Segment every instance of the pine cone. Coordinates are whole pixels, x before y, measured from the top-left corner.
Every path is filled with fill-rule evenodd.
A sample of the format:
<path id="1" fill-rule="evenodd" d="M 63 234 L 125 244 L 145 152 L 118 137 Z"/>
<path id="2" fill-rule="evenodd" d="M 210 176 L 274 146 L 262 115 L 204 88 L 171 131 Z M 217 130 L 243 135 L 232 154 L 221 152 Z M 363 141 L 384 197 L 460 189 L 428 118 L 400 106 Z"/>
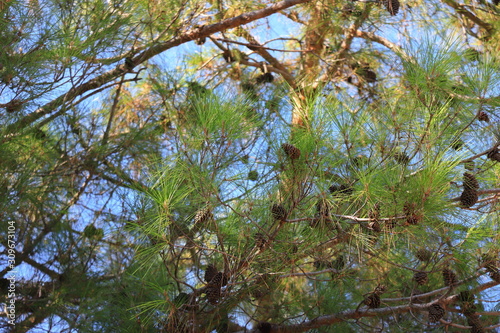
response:
<path id="1" fill-rule="evenodd" d="M 323 222 L 331 221 L 329 217 L 330 213 L 330 208 L 327 202 L 323 200 L 319 200 L 316 205 L 316 212 L 315 216 L 310 222 L 310 226 L 314 228 L 318 226 Z"/>
<path id="2" fill-rule="evenodd" d="M 474 295 L 469 292 L 468 290 L 463 290 L 465 291 L 461 291 L 458 295 L 458 300 L 463 303 L 469 303 L 474 301 Z"/>
<path id="3" fill-rule="evenodd" d="M 230 275 L 229 272 L 225 272 L 223 273 L 222 282 L 222 286 L 226 286 L 228 283 L 230 279 Z"/>
<path id="4" fill-rule="evenodd" d="M 269 83 L 273 82 L 274 78 L 274 77 L 271 72 L 267 72 L 257 77 L 255 81 L 257 83 L 255 84 Z"/>
<path id="5" fill-rule="evenodd" d="M 212 279 L 208 285 L 206 291 L 207 298 L 210 303 L 213 304 L 217 304 L 217 303 L 221 296 L 221 288 L 223 284 L 224 277 L 224 273 L 220 272 L 217 272 Z"/>
<path id="6" fill-rule="evenodd" d="M 379 295 L 375 293 L 371 293 L 365 297 L 363 303 L 369 307 L 370 308 L 376 308 L 380 307 L 381 303 L 381 300 Z"/>
<path id="7" fill-rule="evenodd" d="M 373 221 L 368 223 L 368 228 L 374 231 L 375 232 L 381 232 L 381 227 L 379 222 L 377 221 Z"/>
<path id="8" fill-rule="evenodd" d="M 314 261 L 313 266 L 316 268 L 314 269 L 322 270 L 328 268 L 329 268 L 333 265 L 327 261 L 323 259 L 318 259 Z"/>
<path id="9" fill-rule="evenodd" d="M 400 3 L 399 0 L 384 0 L 383 3 L 386 9 L 390 14 L 391 16 L 395 16 L 398 12 L 400 7 Z"/>
<path id="10" fill-rule="evenodd" d="M 445 286 L 454 286 L 457 282 L 456 274 L 450 269 L 448 268 L 444 268 L 442 271 L 443 279 Z"/>
<path id="11" fill-rule="evenodd" d="M 333 185 L 329 187 L 329 190 L 331 194 L 340 194 L 351 195 L 354 191 L 354 189 L 349 185 L 344 184 L 340 185 Z"/>
<path id="12" fill-rule="evenodd" d="M 374 220 L 378 220 L 380 216 L 380 204 L 376 203 L 373 208 L 369 211 L 368 216 L 370 219 Z"/>
<path id="13" fill-rule="evenodd" d="M 328 203 L 323 200 L 319 200 L 316 205 L 316 211 L 317 215 L 324 217 L 325 217 L 329 216 L 330 212 L 330 208 L 328 204 Z"/>
<path id="14" fill-rule="evenodd" d="M 367 83 L 373 83 L 377 81 L 377 74 L 373 71 L 370 69 L 365 69 L 362 76 L 364 76 L 363 77 Z"/>
<path id="15" fill-rule="evenodd" d="M 256 233 L 254 236 L 255 241 L 256 245 L 259 249 L 261 249 L 267 244 L 268 240 L 266 236 L 262 233 Z"/>
<path id="16" fill-rule="evenodd" d="M 486 332 L 483 328 L 481 324 L 477 325 L 470 325 L 472 326 L 470 332 L 473 333 L 484 333 Z"/>
<path id="17" fill-rule="evenodd" d="M 403 210 L 406 216 L 406 220 L 407 224 L 412 225 L 417 225 L 420 221 L 422 217 L 421 215 L 416 213 L 415 210 L 415 204 L 413 203 L 405 203 Z"/>
<path id="18" fill-rule="evenodd" d="M 273 217 L 275 220 L 279 220 L 281 221 L 286 220 L 286 217 L 287 213 L 283 205 L 279 204 L 273 204 L 271 208 L 271 212 Z"/>
<path id="19" fill-rule="evenodd" d="M 209 264 L 206 268 L 205 272 L 204 279 L 206 283 L 210 283 L 215 276 L 218 272 L 217 268 L 213 264 Z"/>
<path id="20" fill-rule="evenodd" d="M 406 222 L 410 225 L 417 225 L 419 222 L 421 218 L 421 216 L 414 213 L 409 215 L 406 218 Z"/>
<path id="21" fill-rule="evenodd" d="M 374 293 L 380 295 L 386 292 L 387 288 L 385 285 L 378 285 L 375 289 Z"/>
<path id="22" fill-rule="evenodd" d="M 483 111 L 481 111 L 478 115 L 477 117 L 479 121 L 490 122 L 490 119 L 487 113 Z"/>
<path id="23" fill-rule="evenodd" d="M 205 207 L 196 212 L 194 219 L 194 223 L 196 224 L 200 223 L 204 223 L 208 221 L 213 218 L 213 215 L 208 207 Z"/>
<path id="24" fill-rule="evenodd" d="M 198 45 L 203 45 L 206 41 L 206 37 L 201 37 L 203 38 L 199 38 L 195 40 L 195 44 Z"/>
<path id="25" fill-rule="evenodd" d="M 24 102 L 20 100 L 16 99 L 14 99 L 4 105 L 5 108 L 7 113 L 11 113 L 16 112 L 20 110 Z"/>
<path id="26" fill-rule="evenodd" d="M 300 156 L 301 152 L 298 148 L 291 144 L 287 143 L 283 143 L 282 146 L 281 146 L 287 156 L 292 160 L 298 159 Z"/>
<path id="27" fill-rule="evenodd" d="M 236 57 L 234 56 L 230 50 L 224 50 L 222 55 L 224 59 L 227 63 L 231 63 L 235 61 L 236 61 Z"/>
<path id="28" fill-rule="evenodd" d="M 410 158 L 406 153 L 402 152 L 395 152 L 393 156 L 394 158 L 397 163 L 405 165 L 409 163 L 410 162 Z"/>
<path id="29" fill-rule="evenodd" d="M 488 152 L 487 157 L 492 160 L 499 162 L 500 162 L 500 152 L 498 148 L 496 148 Z"/>
<path id="30" fill-rule="evenodd" d="M 206 290 L 206 292 L 207 298 L 210 303 L 214 305 L 217 304 L 221 296 L 221 289 L 220 287 L 212 286 L 208 286 Z"/>
<path id="31" fill-rule="evenodd" d="M 219 290 L 222 286 L 222 285 L 224 277 L 224 273 L 222 272 L 217 272 L 214 276 L 210 282 L 210 285 L 219 287 Z"/>
<path id="32" fill-rule="evenodd" d="M 500 283 L 500 273 L 497 269 L 495 272 L 490 272 L 489 275 L 491 279 L 498 283 Z"/>
<path id="33" fill-rule="evenodd" d="M 428 274 L 425 272 L 416 272 L 414 275 L 413 279 L 420 285 L 424 285 L 424 284 L 428 283 Z"/>
<path id="34" fill-rule="evenodd" d="M 444 309 L 441 305 L 437 304 L 433 304 L 428 308 L 429 314 L 429 321 L 432 322 L 436 322 L 440 320 L 445 314 L 445 310 Z"/>
<path id="35" fill-rule="evenodd" d="M 464 143 L 461 139 L 458 139 L 452 143 L 451 148 L 455 150 L 459 150 L 463 147 Z"/>
<path id="36" fill-rule="evenodd" d="M 467 172 L 463 174 L 463 185 L 464 189 L 469 190 L 475 190 L 479 189 L 479 184 L 477 180 L 473 174 Z"/>
<path id="37" fill-rule="evenodd" d="M 415 254 L 418 260 L 425 262 L 431 261 L 430 260 L 432 256 L 432 252 L 426 249 L 425 249 L 421 248 L 423 249 L 418 249 Z"/>
<path id="38" fill-rule="evenodd" d="M 268 322 L 260 322 L 256 327 L 257 330 L 258 328 L 258 332 L 263 333 L 269 333 L 273 331 L 275 325 L 272 324 Z"/>
<path id="39" fill-rule="evenodd" d="M 467 316 L 467 321 L 468 325 L 472 326 L 471 331 L 472 332 L 484 332 L 480 318 L 476 313 L 474 313 Z"/>
<path id="40" fill-rule="evenodd" d="M 460 197 L 460 199 L 461 207 L 465 208 L 469 208 L 473 206 L 478 200 L 478 195 L 477 190 L 471 189 L 465 189 L 462 193 Z"/>
<path id="41" fill-rule="evenodd" d="M 249 171 L 248 176 L 247 175 L 248 180 L 255 181 L 257 181 L 259 176 L 259 175 L 258 171 L 254 170 L 250 170 L 252 171 Z"/>

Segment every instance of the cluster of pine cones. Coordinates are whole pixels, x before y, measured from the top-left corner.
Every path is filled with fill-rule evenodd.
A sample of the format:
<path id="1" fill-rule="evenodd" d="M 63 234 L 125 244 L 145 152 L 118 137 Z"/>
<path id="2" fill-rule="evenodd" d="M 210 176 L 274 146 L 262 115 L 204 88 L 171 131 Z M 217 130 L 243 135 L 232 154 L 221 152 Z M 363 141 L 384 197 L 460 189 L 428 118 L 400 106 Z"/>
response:
<path id="1" fill-rule="evenodd" d="M 221 297 L 221 288 L 227 285 L 229 278 L 227 273 L 222 272 L 218 271 L 215 265 L 211 264 L 206 267 L 204 279 L 207 284 L 206 288 L 206 292 L 207 298 L 210 303 L 214 305 L 218 303 L 218 302 Z"/>

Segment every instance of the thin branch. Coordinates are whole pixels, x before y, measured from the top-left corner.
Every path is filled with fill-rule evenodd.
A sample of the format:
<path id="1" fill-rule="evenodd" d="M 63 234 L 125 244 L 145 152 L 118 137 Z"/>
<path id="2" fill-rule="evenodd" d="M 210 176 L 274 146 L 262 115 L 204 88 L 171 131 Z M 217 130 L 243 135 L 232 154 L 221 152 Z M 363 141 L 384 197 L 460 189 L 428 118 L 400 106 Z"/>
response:
<path id="1" fill-rule="evenodd" d="M 102 140 L 102 146 L 106 146 L 109 136 L 109 132 L 110 132 L 113 121 L 114 115 L 115 115 L 119 100 L 123 84 L 125 77 L 125 75 L 123 75 L 118 85 L 111 109 L 109 115 L 108 123 L 107 124 Z"/>
<path id="2" fill-rule="evenodd" d="M 281 71 L 283 77 L 291 87 L 296 88 L 295 78 L 291 74 L 285 66 L 268 52 L 266 48 L 262 47 L 260 43 L 247 31 L 243 30 L 241 34 L 252 46 L 248 48 L 254 51 L 262 57 L 271 65 Z"/>
<path id="3" fill-rule="evenodd" d="M 457 13 L 462 15 L 469 19 L 473 22 L 485 29 L 487 33 L 487 36 L 490 36 L 494 30 L 493 26 L 489 23 L 485 22 L 479 18 L 473 13 L 467 10 L 464 5 L 459 4 L 452 0 L 444 0 L 445 3 L 456 10 Z"/>

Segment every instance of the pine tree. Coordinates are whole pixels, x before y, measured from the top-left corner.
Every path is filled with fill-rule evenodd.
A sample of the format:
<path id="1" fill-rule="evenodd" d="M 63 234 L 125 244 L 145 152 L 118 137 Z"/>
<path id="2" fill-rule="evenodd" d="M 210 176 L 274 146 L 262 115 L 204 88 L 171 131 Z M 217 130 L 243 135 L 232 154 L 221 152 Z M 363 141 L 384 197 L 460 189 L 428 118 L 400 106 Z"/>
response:
<path id="1" fill-rule="evenodd" d="M 157 332 L 329 331 L 348 332 L 383 329 L 388 332 L 434 330 L 469 325 L 472 332 L 495 331 L 499 312 L 493 303 L 500 280 L 497 213 L 499 144 L 498 121 L 499 54 L 498 1 L 462 5 L 454 0 L 408 3 L 393 0 L 339 3 L 305 0 L 208 2 L 102 1 L 0 1 L 2 51 L 0 55 L 0 172 L 2 303 L 10 304 L 9 288 L 15 286 L 16 324 L 14 329 L 7 316 L 0 317 L 0 331 Z M 8 278 L 17 273 L 14 285 Z"/>

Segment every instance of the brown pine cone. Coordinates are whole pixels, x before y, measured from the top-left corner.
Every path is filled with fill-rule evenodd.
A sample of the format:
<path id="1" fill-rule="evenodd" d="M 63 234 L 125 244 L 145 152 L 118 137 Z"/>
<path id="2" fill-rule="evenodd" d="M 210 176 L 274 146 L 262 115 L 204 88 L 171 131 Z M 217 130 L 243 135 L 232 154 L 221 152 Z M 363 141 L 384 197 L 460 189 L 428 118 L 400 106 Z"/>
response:
<path id="1" fill-rule="evenodd" d="M 416 272 L 414 275 L 413 279 L 420 285 L 424 285 L 424 284 L 428 283 L 428 274 L 425 272 Z"/>
<path id="2" fill-rule="evenodd" d="M 495 148 L 488 152 L 487 157 L 492 160 L 499 162 L 500 162 L 500 152 L 498 148 Z"/>
<path id="3" fill-rule="evenodd" d="M 221 296 L 221 288 L 223 284 L 224 278 L 224 273 L 218 271 L 207 286 L 206 293 L 208 301 L 212 304 L 217 304 Z"/>
<path id="4" fill-rule="evenodd" d="M 479 112 L 479 113 L 477 117 L 479 121 L 490 122 L 490 120 L 489 116 L 486 112 L 483 111 Z"/>
<path id="5" fill-rule="evenodd" d="M 271 72 L 267 72 L 259 76 L 255 79 L 256 84 L 270 83 L 273 82 L 274 78 L 274 77 Z"/>
<path id="6" fill-rule="evenodd" d="M 262 233 L 256 233 L 254 236 L 255 241 L 256 245 L 259 249 L 261 249 L 267 244 L 268 240 L 266 236 Z"/>
<path id="7" fill-rule="evenodd" d="M 437 304 L 433 304 L 428 308 L 429 314 L 429 321 L 432 322 L 436 322 L 440 320 L 445 314 L 445 310 L 444 309 L 441 305 Z"/>
<path id="8" fill-rule="evenodd" d="M 421 248 L 416 251 L 415 255 L 419 261 L 428 262 L 432 257 L 432 252 L 427 249 Z"/>
<path id="9" fill-rule="evenodd" d="M 213 264 L 209 264 L 206 268 L 205 272 L 204 279 L 206 283 L 210 283 L 215 276 L 218 272 L 217 268 Z"/>
<path id="10" fill-rule="evenodd" d="M 271 208 L 271 212 L 273 217 L 275 220 L 279 220 L 281 221 L 286 220 L 286 216 L 287 214 L 286 210 L 283 205 L 279 204 L 273 204 Z"/>
<path id="11" fill-rule="evenodd" d="M 375 232 L 381 232 L 381 227 L 379 222 L 377 221 L 373 221 L 368 223 L 368 228 L 374 231 Z"/>
<path id="12" fill-rule="evenodd" d="M 204 223 L 208 221 L 213 218 L 213 215 L 208 207 L 206 207 L 197 211 L 194 218 L 194 223 L 196 224 L 200 223 Z"/>
<path id="13" fill-rule="evenodd" d="M 456 275 L 452 270 L 448 268 L 444 268 L 442 271 L 443 279 L 445 286 L 453 286 L 457 283 L 457 279 Z"/>
<path id="14" fill-rule="evenodd" d="M 498 283 L 500 283 L 500 272 L 497 270 L 493 272 L 489 272 L 491 273 L 489 275 L 491 279 Z"/>
<path id="15" fill-rule="evenodd" d="M 329 188 L 329 192 L 332 194 L 341 194 L 350 195 L 354 192 L 354 188 L 350 185 L 346 184 L 342 184 L 340 185 L 331 185 Z"/>
<path id="16" fill-rule="evenodd" d="M 398 12 L 400 7 L 400 3 L 399 0 L 384 0 L 383 3 L 386 9 L 390 14 L 392 16 L 398 15 L 397 14 Z"/>
<path id="17" fill-rule="evenodd" d="M 403 211 L 406 217 L 406 223 L 410 225 L 417 225 L 420 221 L 422 217 L 420 214 L 416 213 L 416 207 L 415 203 L 412 203 L 406 202 L 403 207 Z"/>
<path id="18" fill-rule="evenodd" d="M 208 286 L 206 290 L 206 292 L 207 298 L 210 303 L 214 305 L 217 304 L 221 296 L 221 289 L 220 287 L 212 286 Z"/>
<path id="19" fill-rule="evenodd" d="M 475 190 L 479 189 L 479 184 L 477 180 L 473 174 L 466 172 L 463 175 L 463 185 L 464 189 L 469 190 Z"/>
<path id="20" fill-rule="evenodd" d="M 470 332 L 484 332 L 480 318 L 475 312 L 474 314 L 468 315 L 467 316 L 467 321 L 468 325 L 472 326 Z"/>
<path id="21" fill-rule="evenodd" d="M 381 303 L 381 300 L 379 295 L 375 293 L 371 293 L 365 297 L 363 303 L 369 307 L 370 308 L 376 308 L 380 307 Z"/>
<path id="22" fill-rule="evenodd" d="M 299 158 L 301 153 L 301 152 L 298 148 L 291 144 L 287 143 L 283 143 L 282 146 L 281 146 L 285 153 L 290 159 L 294 160 Z"/>
<path id="23" fill-rule="evenodd" d="M 486 332 L 483 328 L 481 324 L 479 325 L 470 325 L 472 326 L 470 332 L 473 333 L 484 333 Z"/>
<path id="24" fill-rule="evenodd" d="M 469 208 L 476 204 L 479 198 L 478 195 L 477 190 L 471 189 L 464 189 L 464 190 L 461 195 L 460 198 L 461 207 L 465 208 Z"/>

